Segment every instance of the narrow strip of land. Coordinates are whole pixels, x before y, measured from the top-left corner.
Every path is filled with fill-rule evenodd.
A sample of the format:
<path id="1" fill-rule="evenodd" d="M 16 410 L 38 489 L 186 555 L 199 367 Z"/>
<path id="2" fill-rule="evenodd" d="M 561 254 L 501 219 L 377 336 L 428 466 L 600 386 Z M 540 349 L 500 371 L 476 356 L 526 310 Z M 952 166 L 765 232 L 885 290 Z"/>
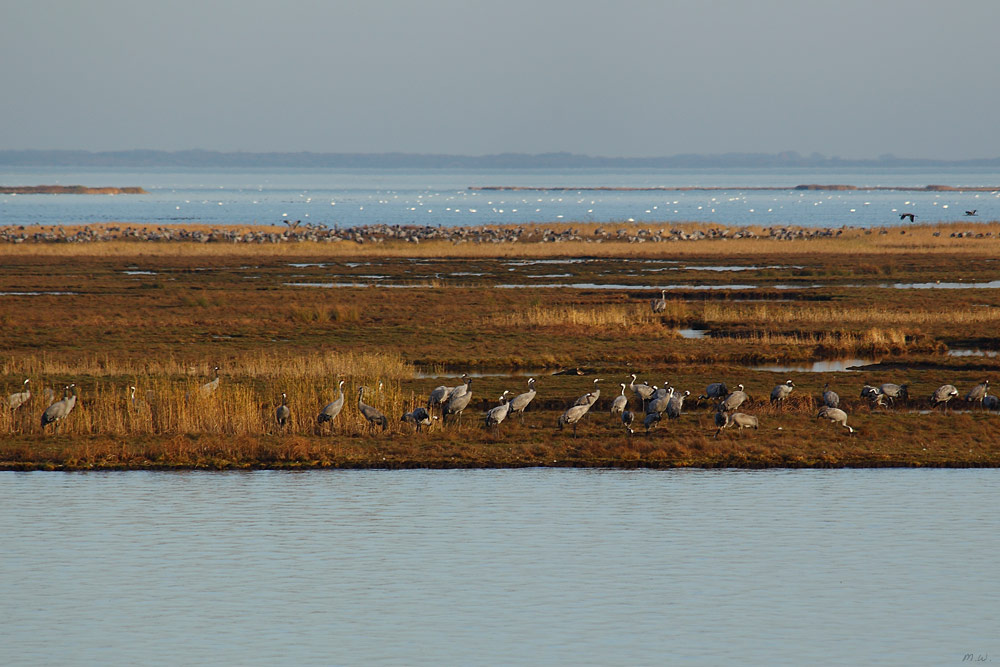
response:
<path id="1" fill-rule="evenodd" d="M 911 192 L 994 192 L 1000 190 L 1000 186 L 960 186 L 938 185 L 914 186 L 861 186 L 841 184 L 802 184 L 793 186 L 644 186 L 640 187 L 626 186 L 590 186 L 580 187 L 558 186 L 469 186 L 469 191 L 552 191 L 556 192 L 573 191 L 797 191 L 888 191 Z"/>
<path id="2" fill-rule="evenodd" d="M 142 187 L 91 187 L 80 185 L 66 185 L 6 186 L 0 184 L 0 194 L 13 194 L 17 195 L 32 194 L 88 194 L 92 195 L 123 194 L 148 194 Z"/>

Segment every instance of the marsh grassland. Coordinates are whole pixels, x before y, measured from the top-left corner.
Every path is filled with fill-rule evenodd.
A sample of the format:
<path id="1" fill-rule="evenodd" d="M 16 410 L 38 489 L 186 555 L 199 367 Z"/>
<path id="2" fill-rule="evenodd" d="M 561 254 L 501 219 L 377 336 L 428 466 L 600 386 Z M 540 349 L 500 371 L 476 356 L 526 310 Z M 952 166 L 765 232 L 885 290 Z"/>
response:
<path id="1" fill-rule="evenodd" d="M 1000 415 L 961 400 L 972 386 L 994 377 L 1000 360 L 1000 289 L 989 284 L 1000 276 L 1000 224 L 958 224 L 845 232 L 835 237 L 803 239 L 710 239 L 672 243 L 590 242 L 596 227 L 577 224 L 580 239 L 557 243 L 285 243 L 270 245 L 128 241 L 0 244 L 0 383 L 5 398 L 29 379 L 33 397 L 17 410 L 0 409 L 0 467 L 10 469 L 332 467 L 615 466 L 995 466 L 1000 464 Z M 690 391 L 682 416 L 628 437 L 609 405 L 633 372 L 649 383 Z M 459 422 L 418 432 L 398 419 L 440 385 L 457 386 L 461 373 L 472 374 L 473 400 Z M 758 431 L 716 433 L 713 401 L 695 400 L 712 381 L 745 386 L 751 401 L 740 410 L 760 417 Z M 486 430 L 481 415 L 506 390 L 519 394 L 534 375 L 539 393 L 524 416 Z M 40 426 L 47 388 L 58 397 L 73 382 L 79 403 L 58 428 Z M 557 431 L 556 419 L 576 398 L 590 391 L 600 377 L 601 397 L 576 430 Z M 910 400 L 889 407 L 873 406 L 859 396 L 863 384 L 908 383 Z M 854 433 L 815 416 L 826 383 L 839 394 Z M 389 416 L 389 430 L 371 431 L 357 409 L 357 388 L 369 387 L 364 399 Z M 344 379 L 345 407 L 333 425 L 315 423 L 320 408 L 336 398 L 338 382 Z M 949 411 L 928 409 L 927 396 L 944 383 L 960 390 Z M 768 402 L 772 387 L 789 379 L 797 388 L 780 406 Z M 273 414 L 286 393 L 292 419 L 279 428 Z M 812 363 L 841 361 L 852 369 L 810 373 Z M 204 396 L 199 390 L 219 366 L 219 390 Z M 655 314 L 649 304 L 666 289 L 666 308 Z M 631 409 L 641 414 L 640 403 L 627 390 Z"/>

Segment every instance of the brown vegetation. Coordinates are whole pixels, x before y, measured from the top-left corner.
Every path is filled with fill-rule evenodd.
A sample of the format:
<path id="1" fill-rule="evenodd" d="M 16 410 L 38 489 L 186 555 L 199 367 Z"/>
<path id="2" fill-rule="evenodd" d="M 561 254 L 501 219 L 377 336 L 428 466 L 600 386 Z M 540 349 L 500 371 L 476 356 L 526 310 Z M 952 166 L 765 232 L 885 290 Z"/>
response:
<path id="1" fill-rule="evenodd" d="M 102 195 L 133 194 L 148 194 L 142 187 L 88 187 L 80 185 L 61 186 L 57 185 L 19 186 L 0 186 L 0 194 L 92 194 Z"/>
<path id="2" fill-rule="evenodd" d="M 5 397 L 30 377 L 34 398 L 16 411 L 0 409 L 0 468 L 523 466 L 532 465 L 675 466 L 1000 465 L 1000 441 L 993 412 L 919 414 L 927 396 L 942 383 L 956 384 L 962 394 L 1000 366 L 996 357 L 948 357 L 948 347 L 999 348 L 1000 293 L 993 289 L 893 289 L 886 284 L 977 279 L 999 260 L 997 238 L 952 238 L 929 226 L 910 235 L 869 235 L 797 241 L 746 239 L 667 244 L 592 243 L 477 245 L 423 244 L 258 246 L 130 243 L 0 245 L 0 386 Z M 692 391 L 682 417 L 630 438 L 608 413 L 609 401 L 633 372 L 648 382 Z M 455 386 L 462 371 L 478 372 L 463 423 L 417 435 L 398 419 L 440 384 Z M 756 433 L 715 432 L 712 404 L 693 399 L 714 381 L 745 385 L 754 402 L 745 410 L 762 418 Z M 512 418 L 495 433 L 482 430 L 479 414 L 505 390 L 524 392 L 526 374 L 537 373 L 539 394 L 522 424 Z M 802 362 L 840 357 L 875 357 L 883 363 L 860 371 L 819 373 L 753 371 L 753 364 Z M 72 381 L 80 389 L 79 404 L 57 433 L 43 432 L 39 420 L 45 387 L 58 393 Z M 577 397 L 591 390 L 595 376 L 604 378 L 601 399 L 579 428 L 579 438 L 555 430 L 556 417 Z M 910 382 L 910 405 L 873 411 L 858 395 L 861 385 Z M 857 434 L 815 419 L 818 393 L 827 381 L 840 395 Z M 390 416 L 390 430 L 372 434 L 356 409 L 356 389 L 369 386 L 366 400 Z M 316 416 L 344 379 L 346 406 L 334 426 L 317 430 Z M 797 387 L 786 406 L 770 406 L 770 388 L 790 377 Z M 279 431 L 273 417 L 282 392 L 288 394 L 292 422 Z M 196 391 L 221 366 L 220 389 L 208 397 Z M 669 284 L 667 311 L 653 314 L 648 303 Z M 705 338 L 682 338 L 677 328 L 708 329 Z M 740 272 L 704 270 L 740 264 Z M 579 367 L 583 376 L 553 373 Z M 590 287 L 528 287 L 539 283 Z M 733 282 L 754 287 L 726 290 Z"/>

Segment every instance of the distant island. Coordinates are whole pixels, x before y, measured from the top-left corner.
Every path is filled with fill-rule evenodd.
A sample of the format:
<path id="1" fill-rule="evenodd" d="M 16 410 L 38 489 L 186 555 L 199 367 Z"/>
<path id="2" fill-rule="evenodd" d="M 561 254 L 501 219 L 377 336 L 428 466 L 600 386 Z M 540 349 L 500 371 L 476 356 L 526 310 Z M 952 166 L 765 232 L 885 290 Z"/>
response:
<path id="1" fill-rule="evenodd" d="M 0 185 L 0 194 L 72 194 L 107 195 L 130 194 L 148 194 L 142 187 L 88 187 L 80 185 L 63 186 L 59 185 L 15 186 L 6 186 Z"/>
<path id="2" fill-rule="evenodd" d="M 684 154 L 662 157 L 607 157 L 558 152 L 534 154 L 508 153 L 474 156 L 438 154 L 387 153 L 245 152 L 223 152 L 203 150 L 166 151 L 152 150 L 106 151 L 99 152 L 65 150 L 0 150 L 0 166 L 52 166 L 133 168 L 156 167 L 246 168 L 255 167 L 318 168 L 505 169 L 558 168 L 563 169 L 606 168 L 798 168 L 985 167 L 1000 167 L 1000 158 L 953 160 L 903 158 L 888 154 L 871 159 L 852 159 L 818 154 L 802 155 L 793 151 L 770 154 L 762 153 Z"/>
<path id="3" fill-rule="evenodd" d="M 995 192 L 1000 190 L 1000 186 L 958 186 L 940 185 L 914 186 L 861 186 L 838 184 L 825 185 L 821 184 L 804 184 L 793 186 L 644 186 L 640 187 L 626 186 L 592 186 L 578 187 L 556 186 L 469 186 L 468 191 L 543 191 L 547 192 L 582 191 L 733 191 L 876 191 L 923 192 Z"/>

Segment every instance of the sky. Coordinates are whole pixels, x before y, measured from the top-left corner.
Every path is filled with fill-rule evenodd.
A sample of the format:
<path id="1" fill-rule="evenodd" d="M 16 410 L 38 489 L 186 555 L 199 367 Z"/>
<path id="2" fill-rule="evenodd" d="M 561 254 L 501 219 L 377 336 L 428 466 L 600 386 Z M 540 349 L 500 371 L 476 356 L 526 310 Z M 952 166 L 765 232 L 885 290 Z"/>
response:
<path id="1" fill-rule="evenodd" d="M 299 151 L 347 153 L 428 153 L 469 155 L 562 152 L 614 157 L 795 151 L 847 158 L 872 158 L 887 154 L 910 158 L 961 159 L 1000 157 L 1000 53 L 993 34 L 1000 22 L 1000 1 L 842 0 L 650 0 L 358 0 L 171 0 L 6 0 L 0 32 L 0 149 Z"/>

